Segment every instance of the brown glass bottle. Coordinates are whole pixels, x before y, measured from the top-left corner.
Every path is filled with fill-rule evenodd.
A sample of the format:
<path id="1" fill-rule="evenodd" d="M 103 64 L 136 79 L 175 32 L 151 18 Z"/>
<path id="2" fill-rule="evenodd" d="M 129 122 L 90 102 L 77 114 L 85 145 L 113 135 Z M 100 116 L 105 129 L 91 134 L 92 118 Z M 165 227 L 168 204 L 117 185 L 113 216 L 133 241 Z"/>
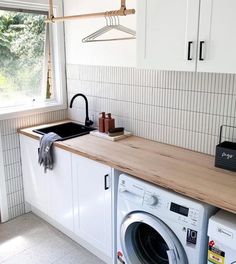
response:
<path id="1" fill-rule="evenodd" d="M 99 117 L 99 132 L 100 132 L 104 133 L 105 131 L 105 112 L 101 112 L 103 113 L 99 113 L 102 115 Z"/>
<path id="2" fill-rule="evenodd" d="M 111 113 L 109 113 L 106 115 L 105 122 L 105 133 L 108 133 L 109 128 L 110 129 L 114 129 L 115 127 L 115 119 L 111 117 Z"/>

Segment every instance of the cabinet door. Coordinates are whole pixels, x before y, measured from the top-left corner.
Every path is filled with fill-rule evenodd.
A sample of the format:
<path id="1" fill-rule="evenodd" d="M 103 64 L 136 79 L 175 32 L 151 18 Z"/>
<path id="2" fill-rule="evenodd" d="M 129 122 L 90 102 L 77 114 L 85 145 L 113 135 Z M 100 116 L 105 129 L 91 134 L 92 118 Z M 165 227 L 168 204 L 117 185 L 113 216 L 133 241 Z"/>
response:
<path id="1" fill-rule="evenodd" d="M 112 257 L 112 226 L 111 221 L 112 217 L 111 204 L 111 190 L 109 182 L 111 175 L 111 168 L 99 163 L 77 155 L 72 155 L 72 170 L 74 186 L 74 199 L 75 219 L 74 223 L 75 227 L 75 231 L 78 236 L 86 241 L 109 257 Z"/>
<path id="2" fill-rule="evenodd" d="M 20 135 L 21 154 L 23 174 L 24 189 L 25 201 L 32 205 L 36 208 L 43 212 L 43 213 L 48 214 L 48 207 L 49 203 L 48 202 L 49 182 L 48 175 L 44 173 L 43 169 L 38 163 L 38 149 L 39 145 L 39 141 L 23 135 Z"/>
<path id="3" fill-rule="evenodd" d="M 43 167 L 38 165 L 38 153 L 39 141 L 26 136 L 20 135 L 21 151 L 24 185 L 25 200 L 37 209 L 49 216 L 64 227 L 72 231 L 73 231 L 73 203 L 71 161 L 71 153 L 61 149 L 54 147 L 54 167 L 52 171 L 48 170 L 45 174 Z"/>
<path id="4" fill-rule="evenodd" d="M 146 68 L 166 70 L 196 71 L 196 61 L 197 45 L 198 27 L 199 5 L 199 0 L 142 0 L 138 1 L 137 24 L 137 34 L 138 52 L 137 56 L 138 60 L 138 66 L 142 68 Z"/>
<path id="5" fill-rule="evenodd" d="M 198 64 L 197 69 L 200 72 L 211 72 L 232 73 L 236 73 L 236 14 L 235 16 L 236 8 L 236 0 L 202 0 L 201 3 L 200 17 L 199 38 L 199 42 L 202 41 L 202 60 L 198 60 Z M 199 47 L 199 53 L 200 51 L 200 45 Z"/>
<path id="6" fill-rule="evenodd" d="M 49 191 L 49 216 L 63 226 L 72 231 L 74 227 L 73 224 L 73 205 L 72 182 L 71 159 L 71 153 L 67 151 L 63 150 L 59 148 L 54 148 L 54 166 L 52 171 L 47 171 L 47 177 L 50 188 Z"/>

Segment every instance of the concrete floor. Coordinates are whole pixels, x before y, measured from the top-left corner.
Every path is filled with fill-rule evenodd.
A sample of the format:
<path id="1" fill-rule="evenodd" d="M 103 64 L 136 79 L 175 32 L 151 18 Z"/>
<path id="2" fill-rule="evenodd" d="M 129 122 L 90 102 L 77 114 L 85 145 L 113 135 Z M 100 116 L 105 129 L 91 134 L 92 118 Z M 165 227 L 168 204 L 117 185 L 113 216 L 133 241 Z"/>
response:
<path id="1" fill-rule="evenodd" d="M 0 263 L 3 264 L 73 264 L 103 264 L 105 263 L 85 249 L 57 230 L 47 223 L 33 214 L 27 214 L 3 224 L 0 224 Z"/>

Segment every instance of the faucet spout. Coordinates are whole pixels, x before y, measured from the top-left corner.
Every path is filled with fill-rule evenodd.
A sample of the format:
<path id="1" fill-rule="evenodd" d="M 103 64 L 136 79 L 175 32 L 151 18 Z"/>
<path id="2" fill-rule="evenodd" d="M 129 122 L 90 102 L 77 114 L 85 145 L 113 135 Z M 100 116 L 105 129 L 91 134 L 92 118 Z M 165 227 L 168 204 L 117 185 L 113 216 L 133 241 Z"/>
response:
<path id="1" fill-rule="evenodd" d="M 78 97 L 82 97 L 85 101 L 86 112 L 85 125 L 86 126 L 91 126 L 93 123 L 93 121 L 89 119 L 88 105 L 88 101 L 86 96 L 83 94 L 79 93 L 75 95 L 74 95 L 71 100 L 70 103 L 70 108 L 72 108 L 74 100 Z"/>

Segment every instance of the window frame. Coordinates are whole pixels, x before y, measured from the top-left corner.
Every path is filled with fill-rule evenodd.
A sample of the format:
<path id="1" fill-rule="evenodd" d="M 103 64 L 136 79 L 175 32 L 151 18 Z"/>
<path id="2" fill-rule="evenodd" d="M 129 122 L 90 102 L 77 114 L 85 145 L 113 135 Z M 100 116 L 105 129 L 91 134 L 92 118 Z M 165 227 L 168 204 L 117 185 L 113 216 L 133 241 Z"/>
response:
<path id="1" fill-rule="evenodd" d="M 8 107 L 0 109 L 0 120 L 18 117 L 18 116 L 29 115 L 37 113 L 47 112 L 65 109 L 67 108 L 66 76 L 65 67 L 65 49 L 64 28 L 63 23 L 51 23 L 48 25 L 49 31 L 49 36 L 50 48 L 52 67 L 52 75 L 53 79 L 52 82 L 54 93 L 54 99 L 47 100 L 43 103 L 39 103 L 35 102 L 30 105 L 26 105 L 17 107 Z M 17 0 L 12 1 L 6 0 L 0 0 L 0 9 L 2 8 L 19 10 L 39 11 L 48 12 L 48 0 L 23 0 L 25 1 Z M 63 7 L 62 0 L 54 0 L 54 14 L 57 16 L 63 16 Z"/>

